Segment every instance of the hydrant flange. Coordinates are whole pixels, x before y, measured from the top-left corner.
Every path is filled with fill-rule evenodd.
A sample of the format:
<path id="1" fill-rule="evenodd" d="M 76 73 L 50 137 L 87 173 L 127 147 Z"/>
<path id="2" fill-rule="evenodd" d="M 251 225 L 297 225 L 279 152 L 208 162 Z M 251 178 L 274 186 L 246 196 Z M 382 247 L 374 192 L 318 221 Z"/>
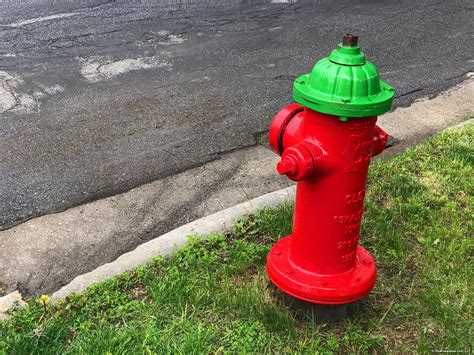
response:
<path id="1" fill-rule="evenodd" d="M 373 287 L 376 280 L 376 270 L 374 261 L 370 253 L 360 246 L 357 247 L 355 255 L 355 264 L 349 272 L 333 275 L 327 275 L 308 272 L 300 268 L 296 264 L 292 263 L 288 254 L 291 247 L 291 235 L 278 241 L 273 247 L 268 257 L 267 262 L 266 270 L 273 284 L 286 293 L 294 297 L 308 302 L 322 304 L 344 304 L 353 302 L 365 296 Z"/>

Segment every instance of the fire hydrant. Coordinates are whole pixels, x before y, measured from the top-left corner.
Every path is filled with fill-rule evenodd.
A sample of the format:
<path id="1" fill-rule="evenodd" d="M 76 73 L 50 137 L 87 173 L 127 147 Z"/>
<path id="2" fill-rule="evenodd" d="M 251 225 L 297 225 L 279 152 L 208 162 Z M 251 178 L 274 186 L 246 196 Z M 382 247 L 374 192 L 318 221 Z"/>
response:
<path id="1" fill-rule="evenodd" d="M 269 138 L 272 149 L 282 157 L 276 168 L 278 172 L 297 182 L 292 234 L 278 241 L 272 248 L 267 259 L 267 274 L 274 285 L 285 293 L 298 299 L 312 303 L 334 305 L 351 303 L 367 295 L 375 285 L 376 269 L 372 255 L 359 244 L 359 235 L 370 158 L 384 151 L 388 135 L 376 124 L 377 116 L 390 110 L 394 93 L 393 88 L 380 80 L 376 67 L 365 58 L 357 43 L 357 35 L 344 35 L 343 41 L 328 57 L 318 61 L 310 73 L 299 77 L 294 82 L 293 97 L 296 102 L 285 107 L 274 118 L 270 127 Z"/>

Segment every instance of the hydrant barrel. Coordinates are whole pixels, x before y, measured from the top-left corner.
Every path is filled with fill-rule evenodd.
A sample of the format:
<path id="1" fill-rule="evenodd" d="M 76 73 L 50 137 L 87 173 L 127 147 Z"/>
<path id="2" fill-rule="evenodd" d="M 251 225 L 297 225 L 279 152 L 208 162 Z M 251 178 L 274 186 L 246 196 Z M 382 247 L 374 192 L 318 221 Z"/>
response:
<path id="1" fill-rule="evenodd" d="M 376 276 L 374 260 L 368 251 L 359 245 L 359 236 L 370 158 L 382 151 L 388 135 L 376 125 L 377 115 L 390 109 L 394 89 L 379 80 L 375 66 L 367 61 L 357 45 L 357 37 L 346 35 L 342 44 L 327 58 L 320 60 L 310 73 L 297 78 L 294 85 L 294 97 L 297 104 L 288 105 L 278 113 L 270 127 L 270 145 L 282 158 L 276 170 L 297 182 L 297 189 L 292 234 L 278 241 L 272 248 L 267 259 L 267 273 L 271 281 L 284 292 L 299 299 L 319 304 L 345 304 L 363 297 L 374 287 Z"/>
<path id="2" fill-rule="evenodd" d="M 331 166 L 327 170 L 315 175 L 313 179 L 304 180 L 299 183 L 297 190 L 292 238 L 292 244 L 288 255 L 294 264 L 309 271 L 325 275 L 343 273 L 353 268 L 355 264 L 367 177 L 376 118 L 370 117 L 348 122 L 342 122 L 329 118 L 325 115 L 308 110 L 305 117 L 309 122 L 307 129 L 325 127 L 326 134 L 318 134 L 318 142 L 325 148 L 327 154 L 325 165 Z"/>

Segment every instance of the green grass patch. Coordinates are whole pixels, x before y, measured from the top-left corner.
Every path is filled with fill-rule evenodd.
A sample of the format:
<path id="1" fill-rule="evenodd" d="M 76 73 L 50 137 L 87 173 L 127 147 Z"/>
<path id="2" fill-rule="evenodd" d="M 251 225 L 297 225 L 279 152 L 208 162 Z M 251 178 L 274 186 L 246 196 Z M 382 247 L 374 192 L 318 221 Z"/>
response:
<path id="1" fill-rule="evenodd" d="M 0 322 L 0 353 L 18 354 L 156 352 L 171 353 L 260 352 L 342 352 L 459 350 L 472 351 L 473 276 L 473 230 L 474 128 L 470 126 L 463 129 L 444 133 L 387 161 L 377 161 L 370 169 L 368 195 L 361 233 L 361 243 L 374 255 L 379 273 L 376 287 L 365 299 L 350 305 L 348 318 L 336 325 L 317 325 L 310 319 L 298 317 L 269 286 L 264 270 L 266 256 L 272 244 L 291 230 L 292 204 L 288 203 L 274 209 L 264 210 L 237 223 L 235 230 L 224 235 L 213 235 L 205 242 L 192 239 L 187 247 L 166 258 L 157 258 L 145 266 L 96 285 L 81 294 L 71 296 L 62 302 L 44 307 L 35 299 L 30 299 L 27 308 L 15 310 L 8 321 Z"/>

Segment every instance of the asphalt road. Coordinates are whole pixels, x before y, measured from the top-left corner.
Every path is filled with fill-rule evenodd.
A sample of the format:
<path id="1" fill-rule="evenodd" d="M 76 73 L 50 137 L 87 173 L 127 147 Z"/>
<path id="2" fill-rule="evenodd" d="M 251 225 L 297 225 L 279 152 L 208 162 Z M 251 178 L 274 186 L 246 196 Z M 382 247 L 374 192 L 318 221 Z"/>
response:
<path id="1" fill-rule="evenodd" d="M 273 3 L 265 1 L 186 1 L 187 6 L 175 1 L 116 2 L 112 1 L 0 1 L 0 227 L 4 229 L 36 216 L 62 210 L 75 205 L 117 193 L 215 159 L 222 153 L 257 144 L 274 114 L 291 100 L 291 88 L 294 77 L 309 70 L 317 59 L 327 55 L 347 32 L 358 33 L 364 53 L 379 67 L 382 78 L 396 87 L 395 106 L 407 106 L 418 97 L 435 95 L 461 81 L 466 73 L 474 71 L 472 1 L 453 1 L 331 0 Z"/>

